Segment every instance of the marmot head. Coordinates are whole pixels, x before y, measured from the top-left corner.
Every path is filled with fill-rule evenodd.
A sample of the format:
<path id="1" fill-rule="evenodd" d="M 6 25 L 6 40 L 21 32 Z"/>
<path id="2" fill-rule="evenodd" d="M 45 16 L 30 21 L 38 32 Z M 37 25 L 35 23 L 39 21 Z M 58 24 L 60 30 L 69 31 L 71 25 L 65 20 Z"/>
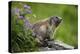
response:
<path id="1" fill-rule="evenodd" d="M 53 23 L 56 27 L 61 23 L 62 19 L 62 18 L 56 16 L 52 16 L 51 18 L 50 16 L 50 25 L 53 25 Z"/>

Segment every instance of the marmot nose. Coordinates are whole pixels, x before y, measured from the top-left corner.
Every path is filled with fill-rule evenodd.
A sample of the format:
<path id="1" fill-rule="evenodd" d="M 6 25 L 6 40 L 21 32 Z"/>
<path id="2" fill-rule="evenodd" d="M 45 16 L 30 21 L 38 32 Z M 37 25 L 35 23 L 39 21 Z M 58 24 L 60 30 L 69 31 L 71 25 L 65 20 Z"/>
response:
<path id="1" fill-rule="evenodd" d="M 62 18 L 60 18 L 60 21 L 62 21 Z"/>
<path id="2" fill-rule="evenodd" d="M 63 18 L 59 17 L 59 20 L 62 21 L 62 19 Z"/>

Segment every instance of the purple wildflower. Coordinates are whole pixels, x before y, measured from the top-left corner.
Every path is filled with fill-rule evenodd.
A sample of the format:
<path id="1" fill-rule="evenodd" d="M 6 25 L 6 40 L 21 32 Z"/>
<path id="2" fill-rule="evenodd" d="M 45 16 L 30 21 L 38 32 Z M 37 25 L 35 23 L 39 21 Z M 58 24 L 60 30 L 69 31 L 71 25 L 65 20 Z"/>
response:
<path id="1" fill-rule="evenodd" d="M 24 5 L 25 10 L 26 9 L 30 9 L 31 7 L 27 5 Z"/>
<path id="2" fill-rule="evenodd" d="M 24 16 L 19 16 L 20 19 L 24 19 Z"/>
<path id="3" fill-rule="evenodd" d="M 25 10 L 25 11 L 27 14 L 31 14 L 33 12 L 30 10 Z"/>
<path id="4" fill-rule="evenodd" d="M 30 14 L 33 12 L 29 10 L 28 9 L 27 13 Z"/>
<path id="5" fill-rule="evenodd" d="M 32 24 L 27 20 L 25 20 L 25 25 L 29 28 L 31 29 L 32 28 Z"/>
<path id="6" fill-rule="evenodd" d="M 19 14 L 20 10 L 21 9 L 16 8 L 15 10 L 15 14 Z"/>

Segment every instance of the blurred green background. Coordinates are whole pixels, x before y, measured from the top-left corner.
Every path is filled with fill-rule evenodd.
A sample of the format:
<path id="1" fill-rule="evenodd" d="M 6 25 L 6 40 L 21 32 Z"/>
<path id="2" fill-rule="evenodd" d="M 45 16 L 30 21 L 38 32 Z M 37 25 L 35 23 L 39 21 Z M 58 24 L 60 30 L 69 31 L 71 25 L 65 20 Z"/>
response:
<path id="1" fill-rule="evenodd" d="M 58 40 L 63 41 L 63 42 L 75 47 L 78 47 L 78 6 L 77 5 L 73 5 L 61 4 L 52 4 L 44 3 L 46 4 L 42 3 L 38 3 L 26 2 L 12 2 L 12 8 L 16 7 L 21 8 L 22 8 L 21 3 L 24 4 L 26 4 L 30 6 L 32 11 L 32 14 L 27 15 L 25 16 L 30 18 L 28 18 L 31 23 L 34 23 L 40 20 L 43 20 L 51 16 L 58 16 L 62 18 L 63 20 L 59 27 L 56 31 L 54 35 L 54 39 Z M 16 33 L 18 34 L 17 31 Z M 16 26 L 15 28 L 17 28 Z"/>

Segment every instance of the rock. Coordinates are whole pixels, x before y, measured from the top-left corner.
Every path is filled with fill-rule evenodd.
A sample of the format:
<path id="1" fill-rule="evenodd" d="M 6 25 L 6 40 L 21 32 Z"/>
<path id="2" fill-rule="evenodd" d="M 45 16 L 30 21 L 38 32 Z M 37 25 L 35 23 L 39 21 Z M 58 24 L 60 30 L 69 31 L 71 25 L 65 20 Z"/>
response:
<path id="1" fill-rule="evenodd" d="M 40 46 L 39 51 L 46 51 L 59 50 L 65 50 L 74 49 L 74 47 L 64 43 L 60 41 L 54 40 L 56 41 L 48 41 L 48 46 L 46 47 L 41 47 Z"/>

